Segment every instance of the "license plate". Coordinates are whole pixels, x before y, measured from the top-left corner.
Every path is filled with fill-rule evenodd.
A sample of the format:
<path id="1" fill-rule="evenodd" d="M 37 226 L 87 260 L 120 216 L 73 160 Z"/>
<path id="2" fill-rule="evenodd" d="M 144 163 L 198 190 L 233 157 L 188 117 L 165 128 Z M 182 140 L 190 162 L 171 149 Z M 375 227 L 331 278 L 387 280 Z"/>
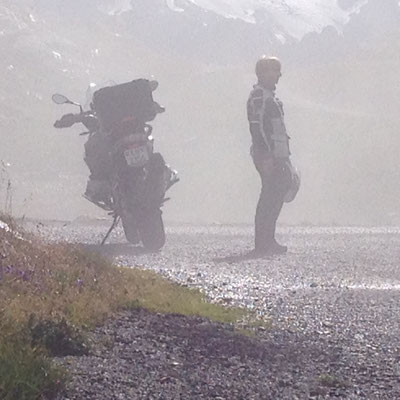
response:
<path id="1" fill-rule="evenodd" d="M 147 147 L 148 146 L 140 146 L 140 147 L 128 149 L 124 151 L 124 155 L 127 163 L 129 166 L 136 167 L 142 166 L 146 164 L 149 160 L 149 153 Z"/>

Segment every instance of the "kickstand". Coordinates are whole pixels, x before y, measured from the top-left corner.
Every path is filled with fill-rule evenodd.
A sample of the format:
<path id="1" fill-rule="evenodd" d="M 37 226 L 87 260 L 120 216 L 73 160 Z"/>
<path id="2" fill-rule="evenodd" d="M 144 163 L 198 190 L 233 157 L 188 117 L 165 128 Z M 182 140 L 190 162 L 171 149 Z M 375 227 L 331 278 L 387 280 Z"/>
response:
<path id="1" fill-rule="evenodd" d="M 101 243 L 101 246 L 103 246 L 111 233 L 116 227 L 118 225 L 120 218 L 117 214 L 116 216 L 115 214 L 113 222 L 105 237 L 104 238 Z"/>

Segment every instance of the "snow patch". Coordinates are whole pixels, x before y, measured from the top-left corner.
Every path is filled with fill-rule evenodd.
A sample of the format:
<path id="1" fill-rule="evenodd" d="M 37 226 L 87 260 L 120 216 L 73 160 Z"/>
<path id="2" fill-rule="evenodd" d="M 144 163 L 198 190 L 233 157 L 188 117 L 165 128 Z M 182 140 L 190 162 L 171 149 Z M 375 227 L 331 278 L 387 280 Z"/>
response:
<path id="1" fill-rule="evenodd" d="M 61 60 L 62 58 L 61 54 L 59 52 L 53 51 L 52 50 L 53 57 L 57 60 Z"/>
<path id="2" fill-rule="evenodd" d="M 178 12 L 184 12 L 184 9 L 181 8 L 176 6 L 175 4 L 175 0 L 166 0 L 167 6 L 172 10 Z"/>
<path id="3" fill-rule="evenodd" d="M 255 23 L 265 15 L 270 20 L 274 21 L 276 25 L 280 27 L 282 31 L 291 36 L 300 39 L 307 33 L 315 31 L 320 32 L 327 26 L 331 25 L 336 27 L 340 31 L 342 26 L 348 22 L 352 14 L 359 11 L 362 6 L 366 4 L 369 0 L 357 0 L 353 6 L 348 9 L 344 10 L 338 5 L 336 1 L 328 0 L 315 0 L 311 2 L 308 0 L 283 0 L 279 1 L 273 0 L 185 0 L 201 8 L 214 12 L 227 18 L 239 19 L 249 23 Z M 172 10 L 175 5 L 173 0 L 168 0 L 167 3 Z"/>
<path id="4" fill-rule="evenodd" d="M 119 15 L 127 11 L 131 10 L 131 0 L 113 0 L 108 4 L 99 6 L 99 10 L 109 15 Z"/>
<path id="5" fill-rule="evenodd" d="M 353 0 L 344 7 L 340 5 L 340 0 L 219 0 L 182 0 L 178 2 L 174 0 L 165 0 L 165 5 L 170 9 L 176 12 L 185 12 L 184 5 L 192 4 L 202 9 L 213 12 L 226 18 L 241 20 L 248 23 L 265 23 L 272 27 L 278 40 L 283 44 L 289 37 L 299 40 L 306 34 L 312 32 L 321 32 L 326 26 L 333 26 L 340 33 L 343 27 L 350 19 L 353 14 L 358 13 L 363 6 L 368 3 L 368 0 Z M 110 15 L 118 15 L 132 9 L 132 3 L 136 0 L 111 0 L 106 4 L 99 6 L 99 10 Z"/>
<path id="6" fill-rule="evenodd" d="M 0 220 L 0 229 L 2 229 L 6 231 L 6 232 L 10 232 L 11 230 L 8 224 L 7 224 Z"/>
<path id="7" fill-rule="evenodd" d="M 22 240 L 26 241 L 25 240 L 19 233 L 14 231 L 10 226 L 1 220 L 0 221 L 0 229 L 4 230 L 4 231 L 12 234 L 18 239 Z"/>

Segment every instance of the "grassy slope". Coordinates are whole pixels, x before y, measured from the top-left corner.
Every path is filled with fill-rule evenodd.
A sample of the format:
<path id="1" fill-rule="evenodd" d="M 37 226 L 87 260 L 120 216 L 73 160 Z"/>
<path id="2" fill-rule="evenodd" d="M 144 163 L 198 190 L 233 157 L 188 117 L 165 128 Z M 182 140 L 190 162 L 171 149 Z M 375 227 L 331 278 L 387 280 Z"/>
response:
<path id="1" fill-rule="evenodd" d="M 218 321 L 232 323 L 244 316 L 243 310 L 235 309 L 227 309 L 207 302 L 200 292 L 184 288 L 165 280 L 154 274 L 136 269 L 116 268 L 95 254 L 89 254 L 68 245 L 48 245 L 28 236 L 20 238 L 13 233 L 0 228 L 0 398 L 10 400 L 36 399 L 45 394 L 50 395 L 59 390 L 65 377 L 62 372 L 52 367 L 41 347 L 33 347 L 29 326 L 32 320 L 41 321 L 66 322 L 68 326 L 74 326 L 82 329 L 93 326 L 119 310 L 140 307 L 156 312 L 204 316 Z"/>

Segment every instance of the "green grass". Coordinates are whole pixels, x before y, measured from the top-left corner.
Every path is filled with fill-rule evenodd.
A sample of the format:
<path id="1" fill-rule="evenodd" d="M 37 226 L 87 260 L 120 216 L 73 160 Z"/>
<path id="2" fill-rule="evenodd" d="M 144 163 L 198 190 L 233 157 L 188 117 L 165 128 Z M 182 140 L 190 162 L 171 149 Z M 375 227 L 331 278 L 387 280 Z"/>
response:
<path id="1" fill-rule="evenodd" d="M 226 323 L 233 323 L 243 318 L 246 314 L 243 309 L 224 307 L 209 303 L 200 291 L 179 286 L 153 273 L 134 268 L 120 268 L 111 264 L 97 254 L 86 252 L 74 246 L 63 244 L 50 245 L 28 235 L 23 235 L 24 239 L 19 238 L 11 232 L 0 230 L 0 399 L 15 400 L 33 400 L 50 398 L 62 385 L 66 378 L 63 372 L 53 367 L 43 348 L 33 346 L 30 328 L 30 321 L 46 321 L 45 326 L 50 320 L 62 327 L 64 323 L 83 331 L 100 323 L 117 311 L 141 307 L 158 313 L 176 313 L 189 316 L 199 316 Z"/>
<path id="2" fill-rule="evenodd" d="M 26 400 L 52 398 L 63 386 L 65 375 L 62 371 L 53 366 L 48 358 L 38 349 L 34 349 L 30 345 L 23 342 L 15 342 L 17 343 L 0 344 L 0 398 L 4 400 Z"/>
<path id="3" fill-rule="evenodd" d="M 203 294 L 198 289 L 189 289 L 176 284 L 162 278 L 154 273 L 135 269 L 129 272 L 135 277 L 135 281 L 140 282 L 141 286 L 138 290 L 139 296 L 134 305 L 145 308 L 151 311 L 163 313 L 175 313 L 189 316 L 194 315 L 208 318 L 215 321 L 226 323 L 233 323 L 244 317 L 245 313 L 243 309 L 235 308 L 226 308 L 219 305 L 208 302 Z"/>

